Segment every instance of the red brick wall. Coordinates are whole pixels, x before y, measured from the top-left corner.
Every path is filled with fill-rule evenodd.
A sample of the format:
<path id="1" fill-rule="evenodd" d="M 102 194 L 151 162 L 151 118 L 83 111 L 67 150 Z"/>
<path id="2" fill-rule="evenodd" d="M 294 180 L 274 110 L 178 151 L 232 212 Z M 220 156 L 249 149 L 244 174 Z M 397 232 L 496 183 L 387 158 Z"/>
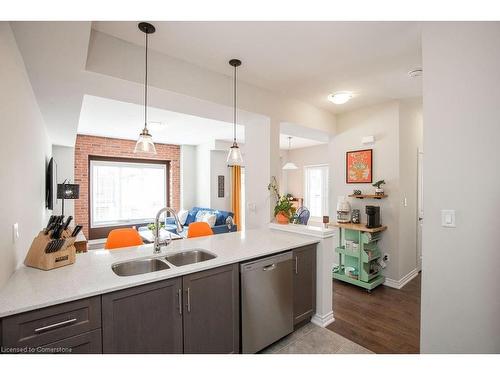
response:
<path id="1" fill-rule="evenodd" d="M 118 157 L 144 159 L 170 160 L 170 205 L 177 210 L 180 208 L 180 146 L 176 145 L 159 144 L 155 144 L 157 155 L 152 155 L 142 156 L 139 154 L 133 154 L 136 141 L 81 135 L 77 135 L 75 150 L 75 171 L 74 175 L 75 183 L 80 184 L 80 192 L 79 199 L 75 201 L 75 223 L 83 226 L 84 235 L 88 237 L 89 222 L 88 211 L 88 161 L 89 155 L 100 156 Z"/>

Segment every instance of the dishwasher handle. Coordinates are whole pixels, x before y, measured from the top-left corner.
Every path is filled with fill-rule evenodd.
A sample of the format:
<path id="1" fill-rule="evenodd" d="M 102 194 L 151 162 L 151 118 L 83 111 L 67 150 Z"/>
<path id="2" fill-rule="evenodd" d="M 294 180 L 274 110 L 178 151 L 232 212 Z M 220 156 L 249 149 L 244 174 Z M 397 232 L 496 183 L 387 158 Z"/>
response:
<path id="1" fill-rule="evenodd" d="M 255 271 L 271 271 L 275 269 L 279 268 L 281 263 L 289 261 L 292 261 L 292 254 L 293 253 L 289 252 L 284 253 L 272 256 L 262 259 L 251 261 L 240 265 L 240 271 L 243 273 Z"/>
<path id="2" fill-rule="evenodd" d="M 270 271 L 275 269 L 276 268 L 276 264 L 274 263 L 263 267 L 263 271 Z"/>

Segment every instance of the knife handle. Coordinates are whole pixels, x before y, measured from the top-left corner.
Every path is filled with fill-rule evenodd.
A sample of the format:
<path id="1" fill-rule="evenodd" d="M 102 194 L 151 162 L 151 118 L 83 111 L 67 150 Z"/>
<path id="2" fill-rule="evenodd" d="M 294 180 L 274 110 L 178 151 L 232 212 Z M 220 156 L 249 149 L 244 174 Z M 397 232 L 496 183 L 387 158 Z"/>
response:
<path id="1" fill-rule="evenodd" d="M 45 228 L 49 228 L 49 227 L 53 222 L 56 218 L 56 216 L 55 215 L 51 215 L 49 219 Z"/>
<path id="2" fill-rule="evenodd" d="M 68 229 L 69 226 L 73 218 L 71 215 L 69 216 L 68 217 L 63 227 L 63 231 Z"/>
<path id="3" fill-rule="evenodd" d="M 53 221 L 51 224 L 47 226 L 44 232 L 45 235 L 48 235 L 50 231 L 54 228 L 55 223 Z"/>
<path id="4" fill-rule="evenodd" d="M 80 225 L 76 225 L 74 229 L 72 233 L 71 232 L 71 237 L 76 237 L 83 227 Z"/>

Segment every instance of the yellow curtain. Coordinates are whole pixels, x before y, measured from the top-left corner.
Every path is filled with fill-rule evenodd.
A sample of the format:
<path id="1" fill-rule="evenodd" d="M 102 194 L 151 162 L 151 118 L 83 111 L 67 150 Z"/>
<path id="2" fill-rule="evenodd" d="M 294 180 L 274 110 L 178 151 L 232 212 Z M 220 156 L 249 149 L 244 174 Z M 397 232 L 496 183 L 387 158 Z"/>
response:
<path id="1" fill-rule="evenodd" d="M 238 230 L 240 230 L 240 222 L 241 224 L 240 217 L 241 211 L 240 207 L 241 203 L 241 166 L 232 166 L 231 179 L 231 203 L 232 211 L 234 214 L 234 222 L 237 226 Z"/>

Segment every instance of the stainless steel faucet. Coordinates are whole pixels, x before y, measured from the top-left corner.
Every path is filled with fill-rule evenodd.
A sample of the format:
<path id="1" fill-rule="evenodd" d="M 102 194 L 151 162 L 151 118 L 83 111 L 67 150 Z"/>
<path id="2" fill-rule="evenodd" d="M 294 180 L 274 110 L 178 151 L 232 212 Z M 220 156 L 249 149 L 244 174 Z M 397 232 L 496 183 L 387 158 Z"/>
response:
<path id="1" fill-rule="evenodd" d="M 171 207 L 165 207 L 158 211 L 155 219 L 154 240 L 154 254 L 160 253 L 162 245 L 168 246 L 172 240 L 171 236 L 168 237 L 168 239 L 164 241 L 160 241 L 159 237 L 160 237 L 160 227 L 159 223 L 160 217 L 164 212 L 169 212 L 174 218 L 176 225 L 176 230 L 179 235 L 182 232 L 183 228 L 182 224 L 181 224 L 177 214 Z"/>

